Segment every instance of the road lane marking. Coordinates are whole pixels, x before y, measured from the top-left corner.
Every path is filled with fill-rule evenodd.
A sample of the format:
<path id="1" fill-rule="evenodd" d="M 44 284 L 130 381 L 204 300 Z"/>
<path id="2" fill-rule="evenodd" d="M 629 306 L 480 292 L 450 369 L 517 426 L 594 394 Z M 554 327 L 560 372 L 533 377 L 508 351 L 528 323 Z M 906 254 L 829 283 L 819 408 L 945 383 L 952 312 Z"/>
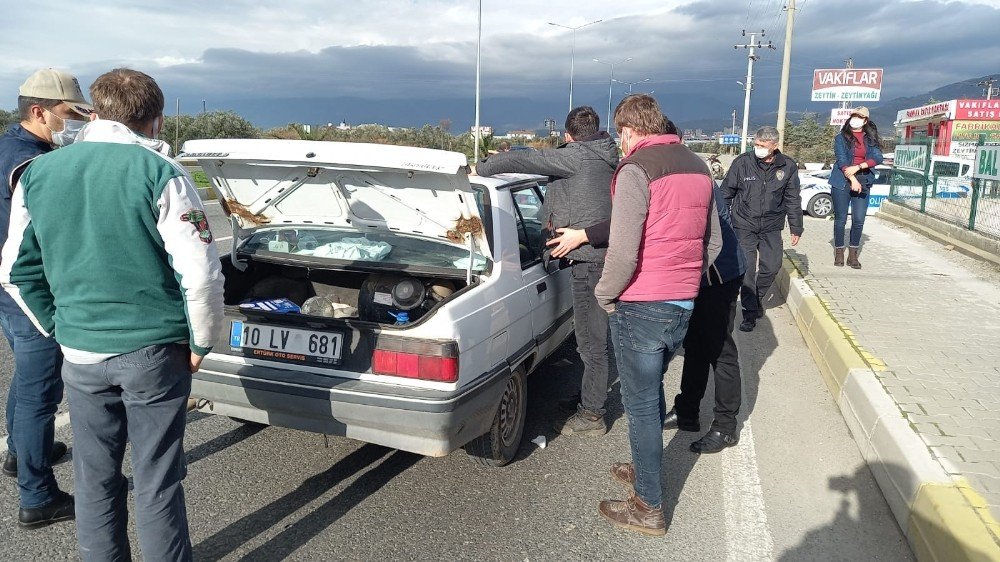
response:
<path id="1" fill-rule="evenodd" d="M 749 420 L 744 425 L 738 444 L 719 453 L 724 457 L 723 490 L 725 513 L 725 531 L 728 562 L 740 562 L 750 560 L 772 560 L 774 546 L 767 520 L 760 481 L 751 425 Z"/>
<path id="2" fill-rule="evenodd" d="M 224 237 L 216 237 L 215 240 L 218 241 L 223 241 L 232 240 L 233 237 L 231 236 L 228 236 Z"/>
<path id="3" fill-rule="evenodd" d="M 57 415 L 55 419 L 55 429 L 57 430 L 69 424 L 70 421 L 69 412 L 64 412 Z M 6 453 L 8 447 L 7 442 L 7 436 L 0 437 L 0 454 Z"/>

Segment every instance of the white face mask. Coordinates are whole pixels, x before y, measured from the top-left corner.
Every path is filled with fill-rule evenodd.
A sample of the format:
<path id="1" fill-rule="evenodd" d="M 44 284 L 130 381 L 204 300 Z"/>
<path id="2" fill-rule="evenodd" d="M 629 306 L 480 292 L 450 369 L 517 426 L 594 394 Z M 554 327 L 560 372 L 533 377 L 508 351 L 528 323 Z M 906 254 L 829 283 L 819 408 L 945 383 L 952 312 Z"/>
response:
<path id="1" fill-rule="evenodd" d="M 770 150 L 764 147 L 755 147 L 754 152 L 755 156 L 760 159 L 766 159 L 770 154 Z"/>
<path id="2" fill-rule="evenodd" d="M 80 131 L 86 123 L 85 121 L 64 118 L 60 118 L 63 123 L 63 128 L 59 131 L 55 131 L 49 128 L 52 134 L 52 144 L 59 146 L 66 146 L 73 143 Z"/>
<path id="3" fill-rule="evenodd" d="M 850 119 L 849 124 L 852 129 L 859 130 L 864 126 L 865 122 L 866 121 L 862 118 L 855 117 Z"/>

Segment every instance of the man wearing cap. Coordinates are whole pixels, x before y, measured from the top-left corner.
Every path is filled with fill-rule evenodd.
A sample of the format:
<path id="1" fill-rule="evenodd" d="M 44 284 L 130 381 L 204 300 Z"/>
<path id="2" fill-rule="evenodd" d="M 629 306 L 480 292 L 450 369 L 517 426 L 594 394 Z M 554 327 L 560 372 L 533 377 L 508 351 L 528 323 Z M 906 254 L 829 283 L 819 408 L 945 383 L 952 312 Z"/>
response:
<path id="1" fill-rule="evenodd" d="M 65 443 L 54 441 L 54 415 L 63 395 L 63 385 L 60 375 L 62 356 L 58 344 L 50 337 L 42 335 L 7 293 L 0 290 L 0 324 L 14 354 L 15 370 L 8 394 L 6 410 L 7 450 L 2 466 L 3 474 L 18 478 L 20 506 L 17 523 L 24 528 L 35 528 L 74 517 L 74 498 L 59 489 L 50 465 L 64 456 L 67 450 Z M 36 157 L 71 142 L 91 110 L 84 97 L 76 78 L 59 70 L 43 69 L 31 75 L 19 89 L 18 106 L 20 121 L 0 137 L 0 246 L 6 241 L 14 189 L 27 164 Z"/>
<path id="2" fill-rule="evenodd" d="M 170 147 L 157 137 L 163 125 L 164 94 L 150 75 L 121 67 L 99 76 L 89 88 L 95 112 L 72 146 L 36 158 L 22 175 L 11 204 L 10 233 L 0 256 L 0 282 L 42 333 L 54 333 L 65 357 L 61 371 L 68 395 L 73 435 L 77 534 L 80 556 L 85 562 L 132 559 L 128 530 L 129 483 L 122 472 L 126 443 L 130 443 L 135 521 L 144 560 L 190 561 L 192 554 L 182 482 L 186 475 L 183 440 L 192 376 L 210 350 L 223 321 L 223 282 L 220 261 L 199 195 L 185 169 L 167 156 Z"/>

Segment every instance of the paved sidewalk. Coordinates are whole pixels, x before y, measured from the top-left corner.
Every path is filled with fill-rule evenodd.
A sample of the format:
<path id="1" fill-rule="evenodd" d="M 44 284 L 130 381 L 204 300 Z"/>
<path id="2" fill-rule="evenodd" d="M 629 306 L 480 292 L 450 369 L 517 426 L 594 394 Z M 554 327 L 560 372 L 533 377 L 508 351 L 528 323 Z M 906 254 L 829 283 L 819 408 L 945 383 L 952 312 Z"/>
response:
<path id="1" fill-rule="evenodd" d="M 871 217 L 866 223 L 861 270 L 833 266 L 832 221 L 806 219 L 805 235 L 797 248 L 786 247 L 786 252 L 811 290 L 875 370 L 875 377 L 926 446 L 931 455 L 956 482 L 967 482 L 989 508 L 976 511 L 996 539 L 1000 514 L 1000 394 L 1000 273 L 993 267 L 949 251 L 945 247 L 898 226 Z"/>

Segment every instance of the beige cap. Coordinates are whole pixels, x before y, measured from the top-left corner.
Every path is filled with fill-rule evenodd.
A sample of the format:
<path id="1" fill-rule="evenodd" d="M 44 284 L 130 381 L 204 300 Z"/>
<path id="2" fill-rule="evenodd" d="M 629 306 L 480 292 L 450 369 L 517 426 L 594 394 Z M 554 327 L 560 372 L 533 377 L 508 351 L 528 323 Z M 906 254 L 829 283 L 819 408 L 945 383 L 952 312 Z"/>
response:
<path id="1" fill-rule="evenodd" d="M 869 110 L 867 107 L 861 106 L 862 107 L 855 108 L 851 110 L 851 115 L 857 115 L 869 119 L 870 117 Z"/>
<path id="2" fill-rule="evenodd" d="M 77 112 L 83 115 L 88 115 L 93 112 L 93 106 L 86 101 L 78 81 L 74 76 L 61 71 L 49 68 L 36 71 L 20 86 L 19 95 L 21 96 L 52 100 L 59 100 L 66 103 Z"/>

